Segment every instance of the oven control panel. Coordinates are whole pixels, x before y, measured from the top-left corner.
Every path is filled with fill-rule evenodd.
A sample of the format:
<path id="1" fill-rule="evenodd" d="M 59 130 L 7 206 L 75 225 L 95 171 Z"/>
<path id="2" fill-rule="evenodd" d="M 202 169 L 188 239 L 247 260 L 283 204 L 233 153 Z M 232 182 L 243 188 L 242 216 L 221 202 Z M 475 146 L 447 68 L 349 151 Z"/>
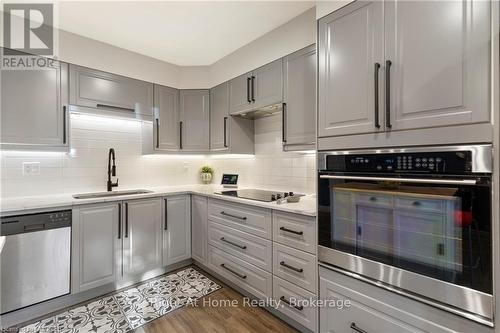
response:
<path id="1" fill-rule="evenodd" d="M 447 173 L 451 172 L 462 173 L 470 172 L 472 168 L 471 155 L 471 151 L 455 151 L 457 152 L 398 153 L 351 155 L 331 155 L 327 156 L 327 170 L 345 172 L 393 173 Z"/>

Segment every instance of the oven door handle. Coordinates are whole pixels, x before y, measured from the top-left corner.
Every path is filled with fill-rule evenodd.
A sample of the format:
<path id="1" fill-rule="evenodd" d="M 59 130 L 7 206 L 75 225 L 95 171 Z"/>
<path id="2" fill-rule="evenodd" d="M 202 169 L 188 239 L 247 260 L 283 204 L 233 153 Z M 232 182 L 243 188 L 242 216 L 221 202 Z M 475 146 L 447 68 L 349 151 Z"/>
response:
<path id="1" fill-rule="evenodd" d="M 380 177 L 360 176 L 355 176 L 333 175 L 320 175 L 320 179 L 328 179 L 351 180 L 378 181 L 409 183 L 437 184 L 452 185 L 476 185 L 478 181 L 470 179 L 437 179 L 415 178 Z"/>

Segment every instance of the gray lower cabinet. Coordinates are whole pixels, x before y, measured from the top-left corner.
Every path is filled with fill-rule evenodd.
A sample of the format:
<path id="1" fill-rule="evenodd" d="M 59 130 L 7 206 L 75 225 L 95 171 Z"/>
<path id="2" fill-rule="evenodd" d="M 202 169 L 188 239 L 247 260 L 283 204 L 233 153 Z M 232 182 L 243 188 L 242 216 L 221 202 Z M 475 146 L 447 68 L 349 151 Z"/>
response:
<path id="1" fill-rule="evenodd" d="M 209 150 L 209 94 L 209 90 L 180 90 L 180 121 L 179 125 L 180 135 L 180 149 L 184 151 L 204 152 Z"/>
<path id="2" fill-rule="evenodd" d="M 208 240 L 207 233 L 208 204 L 208 198 L 200 196 L 193 195 L 191 198 L 191 248 L 192 258 L 197 261 L 203 264 L 206 264 L 207 258 L 207 244 Z"/>
<path id="3" fill-rule="evenodd" d="M 121 261 L 122 240 L 119 233 L 121 221 L 120 220 L 120 203 L 106 203 L 81 206 L 74 208 L 72 214 L 73 218 L 72 227 L 72 293 L 76 293 L 114 282 L 121 273 L 121 268 L 116 264 Z"/>
<path id="4" fill-rule="evenodd" d="M 122 224 L 121 237 L 123 241 L 122 264 L 124 276 L 131 275 L 135 275 L 151 269 L 162 267 L 162 201 L 158 198 L 152 199 L 144 199 L 127 201 L 123 203 Z"/>
<path id="5" fill-rule="evenodd" d="M 70 65 L 70 103 L 75 106 L 88 107 L 103 110 L 120 112 L 131 115 L 152 116 L 153 91 L 153 84 L 146 82 L 81 66 L 74 65 Z"/>
<path id="6" fill-rule="evenodd" d="M 281 58 L 229 81 L 229 85 L 230 115 L 237 115 L 242 114 L 250 110 L 258 109 L 277 104 L 282 102 L 283 98 L 283 83 L 282 60 Z"/>
<path id="7" fill-rule="evenodd" d="M 469 1 L 431 2 L 413 1 L 355 2 L 319 20 L 319 53 L 318 60 L 319 90 L 318 133 L 321 137 L 438 127 L 486 122 L 490 120 L 491 43 L 490 20 L 491 4 L 487 1 Z M 451 15 L 454 19 L 442 19 Z"/>
<path id="8" fill-rule="evenodd" d="M 215 87 L 210 90 L 210 149 L 212 152 L 246 154 L 254 154 L 254 121 L 238 117 L 233 117 L 229 115 L 229 95 L 230 83 L 226 82 Z"/>
<path id="9" fill-rule="evenodd" d="M 68 89 L 68 64 L 51 60 L 47 68 L 36 70 L 31 69 L 23 70 L 2 70 L 1 77 L 1 131 L 1 149 L 53 150 L 64 151 L 69 150 L 69 142 Z M 27 54 L 26 57 L 36 57 Z"/>
<path id="10" fill-rule="evenodd" d="M 383 50 L 383 9 L 384 5 L 382 1 L 362 1 L 353 3 L 319 20 L 318 33 L 318 137 L 377 132 L 382 129 L 383 119 L 381 95 L 381 80 L 375 80 L 376 76 L 382 76 Z"/>
<path id="11" fill-rule="evenodd" d="M 282 138 L 284 149 L 288 151 L 297 150 L 304 150 L 305 147 L 314 149 L 316 137 L 316 45 L 314 44 L 289 55 L 283 59 L 283 85 L 284 89 L 283 96 L 283 115 Z"/>
<path id="12" fill-rule="evenodd" d="M 191 258 L 191 204 L 190 195 L 179 195 L 177 196 L 170 196 L 163 199 L 164 216 L 163 227 L 163 266 L 169 265 Z"/>
<path id="13" fill-rule="evenodd" d="M 179 148 L 180 141 L 179 130 L 179 90 L 177 89 L 158 85 L 154 85 L 154 125 L 153 130 L 154 150 L 158 150 L 177 151 Z"/>

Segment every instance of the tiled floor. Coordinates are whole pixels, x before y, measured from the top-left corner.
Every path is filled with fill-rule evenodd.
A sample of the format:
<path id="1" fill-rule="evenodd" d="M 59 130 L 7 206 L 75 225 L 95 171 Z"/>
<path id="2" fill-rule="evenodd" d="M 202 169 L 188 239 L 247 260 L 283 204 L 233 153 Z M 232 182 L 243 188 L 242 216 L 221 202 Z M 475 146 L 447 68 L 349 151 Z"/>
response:
<path id="1" fill-rule="evenodd" d="M 35 332 L 48 333 L 79 333 L 88 332 L 123 333 L 136 328 L 186 304 L 187 301 L 202 297 L 220 288 L 218 284 L 201 274 L 194 268 L 190 267 L 176 273 L 168 274 L 100 299 L 23 327 L 18 332 L 23 333 L 31 333 Z"/>

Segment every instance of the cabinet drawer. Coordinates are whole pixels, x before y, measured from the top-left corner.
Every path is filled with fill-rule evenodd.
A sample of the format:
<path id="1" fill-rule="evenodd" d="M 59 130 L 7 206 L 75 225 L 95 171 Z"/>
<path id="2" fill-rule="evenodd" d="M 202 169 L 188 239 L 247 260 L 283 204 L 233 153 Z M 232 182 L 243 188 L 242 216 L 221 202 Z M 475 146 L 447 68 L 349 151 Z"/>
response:
<path id="1" fill-rule="evenodd" d="M 441 212 L 444 207 L 444 200 L 433 200 L 425 199 L 414 197 L 395 197 L 395 206 L 398 208 L 412 209 L 420 211 L 431 212 Z"/>
<path id="2" fill-rule="evenodd" d="M 372 205 L 379 206 L 388 207 L 392 206 L 393 202 L 393 197 L 388 195 L 383 195 L 375 193 L 364 193 L 362 194 L 357 194 L 356 199 L 357 202 Z"/>
<path id="3" fill-rule="evenodd" d="M 247 262 L 257 266 L 267 271 L 272 272 L 272 242 L 268 240 L 222 225 L 216 222 L 210 221 L 209 226 L 208 235 L 210 244 Z"/>
<path id="4" fill-rule="evenodd" d="M 317 271 L 316 262 L 316 256 L 282 245 L 275 243 L 273 253 L 273 274 L 302 287 L 314 293 L 316 292 Z"/>
<path id="5" fill-rule="evenodd" d="M 315 218 L 301 215 L 273 211 L 273 241 L 286 245 L 314 254 L 316 253 L 316 229 Z"/>
<path id="6" fill-rule="evenodd" d="M 265 271 L 238 258 L 216 248 L 210 245 L 209 248 L 209 254 L 208 267 L 225 278 L 254 295 L 262 299 L 272 296 L 272 275 Z"/>
<path id="7" fill-rule="evenodd" d="M 315 295 L 297 286 L 278 277 L 274 276 L 273 279 L 273 297 L 276 301 L 280 300 L 280 305 L 277 309 L 299 323 L 313 331 L 316 331 L 317 319 L 317 308 L 312 306 L 306 306 L 307 304 L 301 303 L 301 301 L 307 301 L 310 305 L 311 301 L 318 299 Z M 289 304 L 286 302 L 292 302 Z"/>
<path id="8" fill-rule="evenodd" d="M 209 202 L 209 220 L 214 221 L 263 238 L 271 239 L 271 210 L 244 205 L 231 202 L 211 199 Z"/>

